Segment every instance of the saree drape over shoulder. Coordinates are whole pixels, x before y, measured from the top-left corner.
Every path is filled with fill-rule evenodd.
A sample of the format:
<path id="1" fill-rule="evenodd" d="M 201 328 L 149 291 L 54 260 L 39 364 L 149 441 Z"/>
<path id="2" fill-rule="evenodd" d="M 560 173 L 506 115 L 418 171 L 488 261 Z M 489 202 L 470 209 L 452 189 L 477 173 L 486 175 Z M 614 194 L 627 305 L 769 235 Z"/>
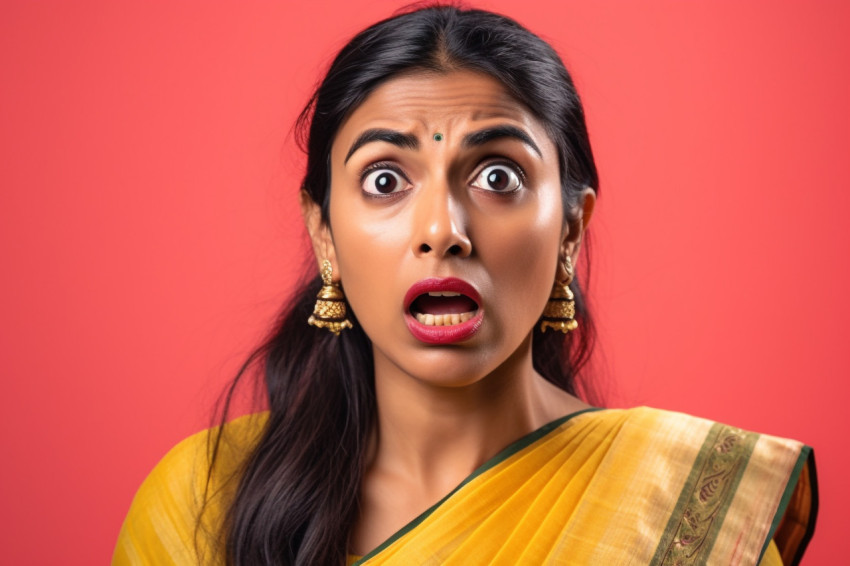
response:
<path id="1" fill-rule="evenodd" d="M 589 410 L 561 418 L 518 440 L 479 468 L 447 496 L 364 557 L 352 557 L 350 562 L 359 566 L 436 564 L 477 565 L 491 564 L 660 565 L 786 565 L 798 563 L 812 533 L 818 505 L 812 450 L 798 442 L 762 435 L 678 413 L 640 408 L 628 410 Z M 139 490 L 119 536 L 113 564 L 196 564 L 195 525 L 206 477 L 204 471 L 206 436 L 203 432 L 179 445 L 161 462 Z M 257 427 L 257 418 L 233 422 L 227 427 Z M 204 517 L 215 522 L 221 511 L 214 509 Z"/>

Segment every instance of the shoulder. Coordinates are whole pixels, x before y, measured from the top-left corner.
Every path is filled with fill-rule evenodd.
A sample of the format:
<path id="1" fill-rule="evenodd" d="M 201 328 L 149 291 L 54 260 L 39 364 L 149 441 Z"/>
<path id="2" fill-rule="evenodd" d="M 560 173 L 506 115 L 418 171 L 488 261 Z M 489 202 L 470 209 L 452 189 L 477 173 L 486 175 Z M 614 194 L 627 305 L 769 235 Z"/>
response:
<path id="1" fill-rule="evenodd" d="M 737 427 L 678 412 L 645 407 L 628 409 L 605 409 L 585 412 L 580 415 L 592 425 L 599 428 L 600 434 L 610 437 L 612 442 L 627 438 L 630 442 L 640 442 L 648 448 L 667 453 L 672 457 L 684 450 L 696 448 L 748 459 L 767 459 L 771 460 L 786 459 L 796 460 L 810 455 L 811 448 L 798 441 L 745 430 Z M 688 461 L 694 454 L 684 458 Z"/>
<path id="2" fill-rule="evenodd" d="M 228 490 L 233 484 L 241 465 L 267 421 L 267 412 L 237 418 L 224 426 L 204 430 L 185 439 L 172 448 L 157 464 L 138 489 L 121 529 L 112 564 L 184 564 L 197 563 L 197 551 L 210 545 L 196 545 L 196 535 L 215 529 L 223 511 Z M 210 464 L 215 453 L 215 466 L 211 472 Z"/>
<path id="3" fill-rule="evenodd" d="M 641 407 L 627 410 L 605 410 L 588 414 L 588 422 L 595 423 L 607 443 L 611 473 L 652 495 L 654 510 L 663 510 L 666 524 L 658 552 L 674 561 L 678 552 L 692 552 L 697 543 L 711 563 L 736 562 L 741 556 L 758 557 L 764 552 L 770 539 L 775 539 L 785 564 L 797 564 L 811 536 L 817 511 L 817 487 L 812 449 L 801 442 L 759 433 L 681 413 Z"/>

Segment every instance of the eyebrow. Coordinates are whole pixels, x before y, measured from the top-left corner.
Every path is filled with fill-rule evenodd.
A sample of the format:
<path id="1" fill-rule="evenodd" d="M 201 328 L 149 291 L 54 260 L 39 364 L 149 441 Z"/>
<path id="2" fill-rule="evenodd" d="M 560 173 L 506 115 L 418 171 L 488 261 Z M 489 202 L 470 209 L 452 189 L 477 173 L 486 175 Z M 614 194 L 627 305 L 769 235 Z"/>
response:
<path id="1" fill-rule="evenodd" d="M 369 129 L 360 134 L 351 146 L 344 160 L 344 165 L 349 160 L 353 153 L 366 144 L 379 141 L 389 143 L 403 149 L 411 149 L 415 150 L 419 148 L 419 140 L 412 134 L 407 134 L 388 129 Z"/>
<path id="2" fill-rule="evenodd" d="M 530 148 L 542 158 L 542 153 L 538 146 L 528 134 L 518 127 L 507 125 L 503 125 L 477 131 L 466 135 L 463 140 L 462 145 L 465 147 L 475 147 L 483 145 L 497 139 L 506 138 L 511 138 L 519 140 Z"/>
<path id="3" fill-rule="evenodd" d="M 356 151 L 368 143 L 377 142 L 386 142 L 401 148 L 417 150 L 419 146 L 419 140 L 415 135 L 402 133 L 395 130 L 379 128 L 366 130 L 358 136 L 349 149 L 344 160 L 344 165 Z M 466 135 L 461 144 L 467 148 L 484 145 L 494 140 L 505 138 L 517 139 L 529 147 L 542 158 L 542 152 L 530 136 L 520 128 L 508 125 L 504 125 L 480 130 Z"/>

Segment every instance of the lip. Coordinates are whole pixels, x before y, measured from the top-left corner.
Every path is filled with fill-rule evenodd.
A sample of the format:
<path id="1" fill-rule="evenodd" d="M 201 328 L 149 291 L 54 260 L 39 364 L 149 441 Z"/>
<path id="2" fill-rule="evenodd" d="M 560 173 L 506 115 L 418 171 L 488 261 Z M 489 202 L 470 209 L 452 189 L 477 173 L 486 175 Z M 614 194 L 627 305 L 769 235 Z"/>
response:
<path id="1" fill-rule="evenodd" d="M 457 278 L 429 278 L 416 282 L 407 292 L 404 299 L 405 321 L 411 334 L 417 339 L 428 344 L 449 344 L 464 340 L 475 334 L 481 326 L 484 314 L 479 293 L 467 282 Z M 478 306 L 476 315 L 467 321 L 456 325 L 444 326 L 428 326 L 421 323 L 410 313 L 410 307 L 417 297 L 428 292 L 455 292 L 465 295 L 474 301 Z"/>

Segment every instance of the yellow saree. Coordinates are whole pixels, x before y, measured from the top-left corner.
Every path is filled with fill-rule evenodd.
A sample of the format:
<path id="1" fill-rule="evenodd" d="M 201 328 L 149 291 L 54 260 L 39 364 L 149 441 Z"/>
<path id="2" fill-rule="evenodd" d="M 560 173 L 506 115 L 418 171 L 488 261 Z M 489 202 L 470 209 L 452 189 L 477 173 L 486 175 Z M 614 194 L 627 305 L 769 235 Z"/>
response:
<path id="1" fill-rule="evenodd" d="M 589 410 L 564 417 L 520 439 L 483 465 L 447 496 L 363 558 L 353 557 L 350 562 L 359 566 L 430 564 L 586 564 L 683 565 L 689 564 L 786 565 L 798 563 L 813 530 L 817 501 L 812 450 L 797 442 L 753 433 L 677 413 L 640 408 L 628 410 Z M 200 497 L 197 458 L 205 442 L 203 433 L 179 445 L 159 464 L 137 494 L 119 537 L 113 564 L 190 564 L 199 562 L 192 544 Z M 231 427 L 256 427 L 258 418 L 232 422 Z M 195 486 L 186 488 L 186 477 L 195 478 Z"/>

